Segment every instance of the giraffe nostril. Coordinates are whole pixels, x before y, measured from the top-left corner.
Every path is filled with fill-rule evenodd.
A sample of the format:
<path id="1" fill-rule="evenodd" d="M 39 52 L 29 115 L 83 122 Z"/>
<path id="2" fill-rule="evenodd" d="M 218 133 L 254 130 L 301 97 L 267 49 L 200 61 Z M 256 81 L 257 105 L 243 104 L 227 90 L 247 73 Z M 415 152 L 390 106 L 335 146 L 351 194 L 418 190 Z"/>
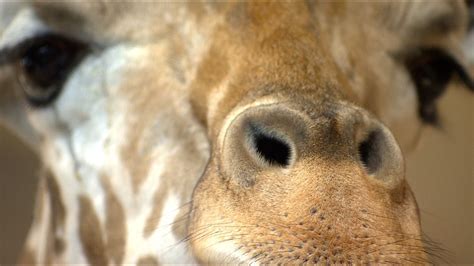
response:
<path id="1" fill-rule="evenodd" d="M 282 138 L 253 125 L 250 131 L 250 141 L 251 145 L 254 150 L 263 160 L 271 165 L 286 167 L 290 164 L 291 154 L 291 148 L 289 144 L 284 140 Z"/>
<path id="2" fill-rule="evenodd" d="M 254 140 L 255 142 L 255 146 L 257 153 L 263 157 L 267 161 L 271 164 L 276 164 L 282 166 L 288 166 L 290 159 L 290 148 L 285 142 L 273 137 L 262 134 L 256 135 Z"/>
<path id="3" fill-rule="evenodd" d="M 370 176 L 375 179 L 384 182 L 384 184 L 390 188 L 398 188 L 404 175 L 404 167 L 402 154 L 394 137 L 386 127 L 375 121 L 375 124 L 372 124 L 371 128 L 362 140 L 358 142 L 357 146 L 358 152 L 358 158 L 359 162 Z"/>
<path id="4" fill-rule="evenodd" d="M 362 163 L 365 168 L 369 174 L 376 173 L 382 163 L 381 153 L 380 149 L 382 148 L 381 142 L 383 141 L 383 135 L 378 131 L 374 131 L 369 134 L 365 140 L 360 143 L 358 148 L 359 152 L 359 156 Z"/>

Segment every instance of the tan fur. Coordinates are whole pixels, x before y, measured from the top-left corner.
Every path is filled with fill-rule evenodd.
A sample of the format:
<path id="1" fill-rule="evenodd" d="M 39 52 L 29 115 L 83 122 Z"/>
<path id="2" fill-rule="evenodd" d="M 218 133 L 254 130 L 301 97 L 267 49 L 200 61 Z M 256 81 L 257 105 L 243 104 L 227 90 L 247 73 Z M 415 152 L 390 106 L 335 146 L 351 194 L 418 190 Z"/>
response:
<path id="1" fill-rule="evenodd" d="M 106 220 L 106 234 L 107 238 L 106 242 L 106 246 L 107 251 L 110 256 L 112 261 L 117 264 L 121 264 L 123 260 L 125 250 L 126 240 L 126 222 L 127 218 L 122 207 L 113 191 L 108 177 L 101 178 L 105 184 L 104 186 L 106 190 L 106 203 L 107 207 Z"/>
<path id="2" fill-rule="evenodd" d="M 218 262 L 227 254 L 227 262 L 236 262 L 239 258 L 232 254 L 242 254 L 251 261 L 266 263 L 287 262 L 304 263 L 422 263 L 426 261 L 416 203 L 404 178 L 403 162 L 396 158 L 401 156 L 394 142 L 390 144 L 393 150 L 383 156 L 395 164 L 376 176 L 369 176 L 362 171 L 349 148 L 359 141 L 357 135 L 373 127 L 364 124 L 373 119 L 364 112 L 358 112 L 354 104 L 364 107 L 383 120 L 388 98 L 382 88 L 390 89 L 390 75 L 382 76 L 377 73 L 383 66 L 356 66 L 371 62 L 366 55 L 385 49 L 387 53 L 401 45 L 380 24 L 374 29 L 368 25 L 377 25 L 378 6 L 357 13 L 362 5 L 319 3 L 311 10 L 303 3 L 279 4 L 262 4 L 240 3 L 233 6 L 225 16 L 229 19 L 217 27 L 208 55 L 198 69 L 194 98 L 197 114 L 204 113 L 214 147 L 210 163 L 194 194 L 195 211 L 191 225 L 191 236 L 196 235 L 193 245 L 198 256 L 206 263 Z M 248 119 L 259 122 L 285 134 L 296 146 L 297 158 L 288 171 L 256 164 L 248 157 L 243 140 L 246 132 L 239 125 Z M 338 50 L 332 51 L 331 42 L 335 38 L 342 38 L 341 42 L 349 46 L 347 68 L 335 60 Z M 235 243 L 225 254 L 217 255 L 213 247 L 223 242 Z M 224 93 L 217 108 L 209 108 L 209 100 L 217 93 Z M 215 47 L 226 47 L 227 53 L 216 56 Z M 226 65 L 223 61 L 231 62 L 232 69 L 220 76 Z M 446 31 L 457 30 L 461 22 L 446 27 Z M 221 79 L 227 81 L 226 88 L 219 87 Z M 217 80 L 206 76 L 213 77 L 211 73 L 217 73 Z M 385 121 L 396 129 L 398 125 Z M 350 27 L 362 22 L 364 26 Z M 314 24 L 313 15 L 320 24 Z M 451 20 L 463 21 L 462 17 Z"/>
<path id="3" fill-rule="evenodd" d="M 147 256 L 149 257 L 144 257 L 139 259 L 137 263 L 137 265 L 142 266 L 158 266 L 159 264 L 158 260 L 155 257 L 151 256 Z"/>
<path id="4" fill-rule="evenodd" d="M 64 241 L 58 233 L 58 231 L 63 230 L 65 225 L 66 211 L 61 196 L 61 192 L 56 181 L 50 172 L 46 170 L 43 170 L 40 176 L 38 189 L 35 203 L 36 205 L 35 212 L 33 216 L 33 222 L 34 226 L 30 229 L 30 233 L 38 234 L 40 227 L 45 226 L 46 228 L 45 237 L 46 241 L 45 245 L 40 248 L 34 246 L 34 243 L 27 243 L 20 257 L 19 264 L 35 264 L 38 259 L 37 251 L 43 249 L 44 254 L 41 254 L 45 257 L 38 260 L 44 260 L 48 265 L 56 261 L 61 261 L 61 257 L 67 244 Z M 47 224 L 43 225 L 44 214 L 45 208 L 49 209 L 51 220 L 47 219 Z"/>
<path id="5" fill-rule="evenodd" d="M 84 250 L 86 258 L 91 265 L 106 265 L 108 262 L 108 257 L 106 252 L 105 241 L 103 238 L 101 227 L 97 216 L 90 200 L 90 199 L 83 197 L 79 199 L 80 204 L 80 208 L 79 217 L 80 220 L 79 231 L 82 246 Z"/>
<path id="6" fill-rule="evenodd" d="M 166 187 L 162 186 L 160 189 L 156 190 L 154 197 L 154 199 L 155 205 L 154 205 L 151 213 L 153 214 L 148 217 L 148 218 L 145 226 L 143 232 L 144 237 L 149 237 L 153 232 L 157 226 L 162 212 L 164 201 L 167 195 Z"/>
<path id="7" fill-rule="evenodd" d="M 47 173 L 45 178 L 46 178 L 48 186 L 48 193 L 50 197 L 50 203 L 52 210 L 52 218 L 53 216 L 51 227 L 52 230 L 51 235 L 54 235 L 54 241 L 53 245 L 55 250 L 53 251 L 55 255 L 60 255 L 64 251 L 65 245 L 64 240 L 56 236 L 56 232 L 60 229 L 64 229 L 65 223 L 66 214 L 66 210 L 63 202 L 61 196 L 61 192 L 59 187 L 51 173 Z"/>
<path id="8" fill-rule="evenodd" d="M 93 111 L 80 110 L 63 117 L 64 102 L 54 105 L 52 123 L 34 110 L 22 108 L 14 66 L 2 66 L 0 73 L 0 96 L 2 120 L 20 122 L 11 126 L 38 146 L 54 174 L 40 181 L 34 225 L 23 259 L 41 264 L 72 262 L 63 257 L 77 233 L 83 257 L 92 265 L 131 263 L 154 265 L 168 262 L 155 254 L 166 256 L 169 249 L 183 243 L 187 248 L 176 253 L 175 264 L 189 248 L 198 262 L 209 263 L 407 264 L 428 262 L 422 239 L 417 204 L 404 175 L 403 153 L 415 147 L 422 124 L 417 114 L 415 88 L 400 58 L 416 46 L 433 46 L 443 48 L 463 62 L 460 46 L 466 23 L 466 11 L 462 1 L 393 2 L 313 1 L 148 3 L 128 2 L 61 2 L 37 1 L 32 6 L 39 19 L 54 31 L 94 44 L 92 55 L 99 57 L 107 51 L 122 45 L 140 52 L 127 59 L 116 85 L 104 82 L 93 100 L 105 100 L 106 140 L 101 147 L 109 157 L 98 165 L 77 159 L 74 148 L 68 147 L 65 158 L 72 158 L 71 169 L 65 169 L 56 136 L 70 136 L 94 117 Z M 291 159 L 287 167 L 270 166 L 255 150 L 250 139 L 252 122 L 285 141 L 291 149 Z M 377 170 L 370 174 L 361 161 L 358 148 L 373 132 L 379 140 L 376 145 L 382 159 Z M 66 225 L 67 219 L 79 219 L 77 227 L 69 230 L 72 234 L 59 237 L 54 233 Z M 177 198 L 177 216 L 171 216 L 164 211 L 172 198 Z M 68 184 L 78 185 L 79 197 L 68 202 Z M 32 243 L 42 227 L 47 222 L 47 232 L 42 243 Z M 80 176 L 81 171 L 98 173 L 98 184 L 93 183 L 95 175 Z M 44 259 L 36 249 L 36 245 L 47 245 Z M 163 243 L 167 234 L 176 237 L 176 243 Z M 77 218 L 68 208 L 67 203 L 78 208 Z M 165 246 L 165 250 L 153 250 L 154 246 L 143 243 Z M 164 226 L 162 220 L 170 217 L 174 220 Z M 72 176 L 59 176 L 61 170 Z M 82 77 L 83 84 L 88 84 L 88 77 Z M 73 116 L 77 124 L 68 124 Z M 143 228 L 130 227 L 139 223 Z"/>

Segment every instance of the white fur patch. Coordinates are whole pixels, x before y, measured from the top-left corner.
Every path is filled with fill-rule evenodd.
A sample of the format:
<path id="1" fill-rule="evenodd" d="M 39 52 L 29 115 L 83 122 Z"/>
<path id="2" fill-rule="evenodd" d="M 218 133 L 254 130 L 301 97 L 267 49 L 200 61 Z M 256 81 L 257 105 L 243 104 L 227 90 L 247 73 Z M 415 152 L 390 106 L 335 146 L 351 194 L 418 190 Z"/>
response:
<path id="1" fill-rule="evenodd" d="M 246 265 L 258 265 L 258 263 L 254 261 L 249 261 L 250 259 L 249 255 L 244 255 L 238 248 L 238 247 L 234 242 L 230 241 L 221 241 L 223 240 L 216 241 L 220 244 L 216 244 L 212 240 L 199 244 L 205 248 L 212 247 L 212 249 L 207 249 L 210 251 L 203 256 L 208 256 L 201 258 L 207 264 L 213 264 L 218 263 L 223 265 L 227 265 L 240 264 L 244 261 Z"/>
<path id="2" fill-rule="evenodd" d="M 38 19 L 34 13 L 31 8 L 25 8 L 18 12 L 14 18 L 8 26 L 2 33 L 0 29 L 1 36 L 0 39 L 0 49 L 14 46 L 24 40 L 32 37 L 48 30 L 46 26 L 40 21 Z M 11 18 L 11 14 L 4 14 L 10 10 L 10 12 L 15 8 L 6 8 L 0 5 L 0 26 L 5 26 Z M 4 3 L 3 3 L 3 5 L 8 5 Z"/>
<path id="3" fill-rule="evenodd" d="M 180 208 L 183 202 L 183 199 L 178 198 L 177 195 L 171 193 L 166 199 L 166 200 L 157 229 L 150 239 L 158 248 L 158 255 L 162 263 L 170 263 L 174 264 L 179 263 L 196 263 L 189 251 L 187 246 L 187 242 L 182 241 L 182 239 L 177 239 L 172 232 L 172 227 L 175 221 L 180 218 L 176 216 L 179 214 Z"/>

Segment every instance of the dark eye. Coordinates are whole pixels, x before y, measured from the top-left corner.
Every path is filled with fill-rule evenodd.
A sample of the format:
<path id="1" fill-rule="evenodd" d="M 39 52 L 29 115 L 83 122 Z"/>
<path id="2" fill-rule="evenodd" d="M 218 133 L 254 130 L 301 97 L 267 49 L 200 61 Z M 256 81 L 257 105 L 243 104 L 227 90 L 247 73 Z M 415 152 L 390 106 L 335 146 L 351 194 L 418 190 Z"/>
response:
<path id="1" fill-rule="evenodd" d="M 433 48 L 422 48 L 407 56 L 405 63 L 411 77 L 416 87 L 418 99 L 418 113 L 423 122 L 428 124 L 437 125 L 439 122 L 438 114 L 436 105 L 436 101 L 446 89 L 453 75 L 457 75 L 468 87 L 472 87 L 472 82 L 463 67 L 450 55 L 441 49 Z"/>
<path id="2" fill-rule="evenodd" d="M 30 104 L 36 107 L 43 107 L 50 103 L 60 94 L 62 86 L 71 70 L 76 66 L 85 53 L 86 47 L 84 44 L 58 35 L 49 34 L 28 40 L 21 44 L 21 50 L 18 63 L 19 71 L 19 79 L 25 95 Z"/>

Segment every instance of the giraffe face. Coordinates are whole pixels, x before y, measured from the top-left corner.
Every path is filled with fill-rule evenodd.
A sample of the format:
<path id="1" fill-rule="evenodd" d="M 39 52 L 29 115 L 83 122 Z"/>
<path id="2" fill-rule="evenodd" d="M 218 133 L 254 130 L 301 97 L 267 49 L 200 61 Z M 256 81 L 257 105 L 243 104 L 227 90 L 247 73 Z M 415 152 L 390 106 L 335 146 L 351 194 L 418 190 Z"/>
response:
<path id="1" fill-rule="evenodd" d="M 208 159 L 209 146 L 204 127 L 197 122 L 192 113 L 186 90 L 189 77 L 188 60 L 183 53 L 187 47 L 179 47 L 160 37 L 160 33 L 140 33 L 136 36 L 110 36 L 114 30 L 108 29 L 101 33 L 97 31 L 98 19 L 105 17 L 98 13 L 94 21 L 92 17 L 100 8 L 93 3 L 91 7 L 60 5 L 20 6 L 2 34 L 3 50 L 1 77 L 2 118 L 38 151 L 51 176 L 48 180 L 60 188 L 56 198 L 64 208 L 66 218 L 47 230 L 37 225 L 30 235 L 27 245 L 39 263 L 48 257 L 55 261 L 76 263 L 133 262 L 152 256 L 166 262 L 195 262 L 186 243 L 179 243 L 185 236 L 191 195 Z M 38 249 L 37 240 L 42 231 L 57 237 L 64 246 L 61 250 Z M 131 20 L 143 10 L 152 12 L 149 16 L 160 15 L 159 6 L 144 5 Z M 88 21 L 48 20 L 60 17 L 66 12 L 68 18 L 83 17 Z M 92 23 L 94 28 L 89 33 L 85 24 Z M 51 210 L 47 215 L 56 216 L 59 211 Z M 102 234 L 103 238 L 92 238 L 88 236 Z M 123 27 L 111 23 L 122 33 Z M 128 30 L 132 33 L 136 30 L 132 27 Z M 53 192 L 47 191 L 45 198 Z M 163 25 L 162 32 L 168 27 Z"/>
<path id="2" fill-rule="evenodd" d="M 219 263 L 253 262 L 274 263 L 401 263 L 426 262 L 416 202 L 405 179 L 402 151 L 409 151 L 416 142 L 423 123 L 437 123 L 436 101 L 454 74 L 472 88 L 460 47 L 467 22 L 467 13 L 463 1 L 424 3 L 330 3 L 309 1 L 305 3 L 168 4 L 67 2 L 0 4 L 0 70 L 0 113 L 3 120 L 38 150 L 60 191 L 54 198 L 65 206 L 66 218 L 48 230 L 66 244 L 60 251 L 47 249 L 35 258 L 40 261 L 108 263 L 157 262 L 167 263 L 190 262 Z M 35 247 L 42 230 L 33 230 L 27 246 Z M 47 213 L 56 216 L 54 205 Z"/>

